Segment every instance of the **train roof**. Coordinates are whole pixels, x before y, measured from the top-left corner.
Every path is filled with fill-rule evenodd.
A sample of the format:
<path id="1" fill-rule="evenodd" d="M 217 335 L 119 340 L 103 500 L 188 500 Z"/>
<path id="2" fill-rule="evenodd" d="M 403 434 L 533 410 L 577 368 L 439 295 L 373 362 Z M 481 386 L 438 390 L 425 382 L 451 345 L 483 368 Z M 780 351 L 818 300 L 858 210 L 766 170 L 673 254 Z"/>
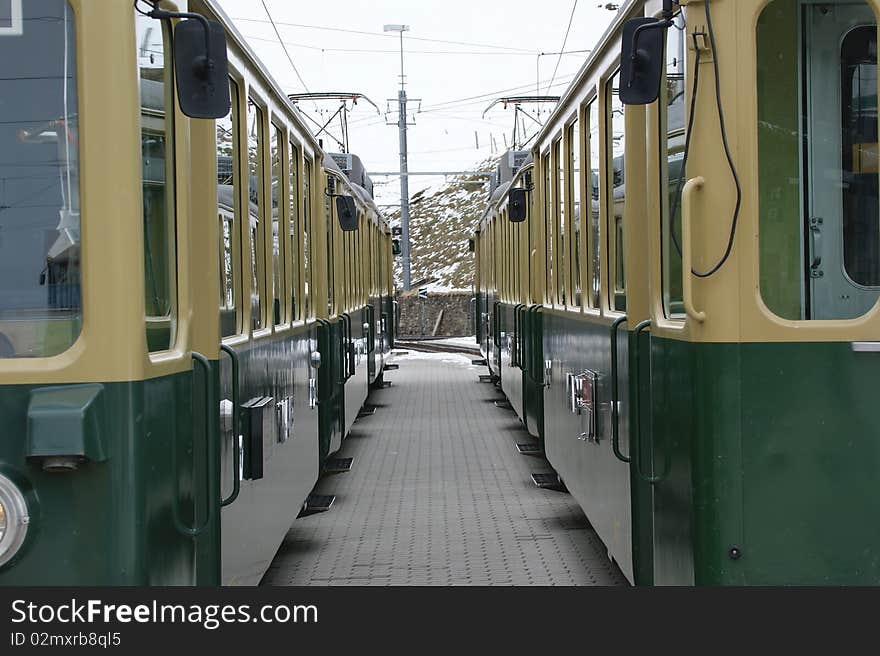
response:
<path id="1" fill-rule="evenodd" d="M 298 107 L 288 99 L 287 95 L 260 59 L 253 50 L 220 4 L 219 0 L 201 0 L 220 21 L 229 37 L 246 56 L 250 64 L 264 79 L 267 84 L 276 95 L 279 102 L 284 102 L 299 123 L 303 137 L 308 140 L 314 149 L 324 151 L 316 138 L 308 127 Z"/>

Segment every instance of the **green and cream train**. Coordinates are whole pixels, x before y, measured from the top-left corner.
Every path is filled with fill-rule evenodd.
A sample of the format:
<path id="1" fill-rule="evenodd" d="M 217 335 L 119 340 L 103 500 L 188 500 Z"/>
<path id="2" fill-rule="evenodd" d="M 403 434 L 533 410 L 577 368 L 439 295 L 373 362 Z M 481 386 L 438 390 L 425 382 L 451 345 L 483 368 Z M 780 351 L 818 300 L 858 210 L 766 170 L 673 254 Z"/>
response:
<path id="1" fill-rule="evenodd" d="M 492 373 L 629 580 L 637 584 L 877 584 L 880 579 L 880 500 L 874 489 L 880 467 L 880 430 L 873 399 L 880 380 L 880 195 L 878 191 L 877 0 L 742 0 L 634 1 L 626 1 L 535 140 L 530 159 L 505 181 L 510 187 L 489 204 L 476 233 L 478 334 Z"/>
<path id="2" fill-rule="evenodd" d="M 82 0 L 6 0 L 12 11 L 0 15 L 0 145 L 0 424 L 0 584 L 103 585 L 194 584 L 252 584 L 258 582 L 320 474 L 325 459 L 339 447 L 373 384 L 379 381 L 393 338 L 390 230 L 367 191 L 325 154 L 296 110 L 213 0 L 159 4 L 159 14 L 152 3 Z M 193 47 L 216 59 L 220 85 L 186 87 Z"/>

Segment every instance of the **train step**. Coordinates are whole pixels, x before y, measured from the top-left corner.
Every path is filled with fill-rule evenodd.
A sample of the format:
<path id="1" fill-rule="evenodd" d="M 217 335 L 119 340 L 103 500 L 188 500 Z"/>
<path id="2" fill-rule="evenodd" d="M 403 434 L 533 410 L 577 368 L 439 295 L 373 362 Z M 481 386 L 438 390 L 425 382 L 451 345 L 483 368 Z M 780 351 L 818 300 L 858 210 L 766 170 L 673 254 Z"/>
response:
<path id="1" fill-rule="evenodd" d="M 359 418 L 375 414 L 376 410 L 376 406 L 364 405 L 358 413 L 357 417 Z"/>
<path id="2" fill-rule="evenodd" d="M 505 399 L 501 400 L 495 400 L 494 405 L 500 409 L 511 410 L 513 409 L 509 401 Z"/>
<path id="3" fill-rule="evenodd" d="M 484 374 L 479 376 L 479 381 L 482 383 L 493 383 L 494 385 L 495 380 L 494 376 L 489 374 Z"/>
<path id="4" fill-rule="evenodd" d="M 325 461 L 323 471 L 326 474 L 341 473 L 349 472 L 352 468 L 353 464 L 353 457 L 343 457 L 341 458 L 331 458 Z"/>
<path id="5" fill-rule="evenodd" d="M 310 493 L 303 505 L 298 517 L 302 517 L 330 510 L 336 498 L 335 495 L 325 495 Z"/>
<path id="6" fill-rule="evenodd" d="M 556 473 L 535 473 L 531 475 L 533 483 L 538 487 L 544 489 L 549 489 L 559 491 L 567 491 L 567 490 L 564 484 Z"/>
<path id="7" fill-rule="evenodd" d="M 517 450 L 520 454 L 525 455 L 536 456 L 543 455 L 543 451 L 540 446 L 541 445 L 530 443 L 517 443 L 516 446 Z"/>
<path id="8" fill-rule="evenodd" d="M 472 365 L 483 366 L 488 366 L 488 363 L 486 359 L 475 359 L 471 361 Z"/>
<path id="9" fill-rule="evenodd" d="M 384 365 L 383 371 L 398 370 L 399 368 L 399 364 L 388 364 Z"/>

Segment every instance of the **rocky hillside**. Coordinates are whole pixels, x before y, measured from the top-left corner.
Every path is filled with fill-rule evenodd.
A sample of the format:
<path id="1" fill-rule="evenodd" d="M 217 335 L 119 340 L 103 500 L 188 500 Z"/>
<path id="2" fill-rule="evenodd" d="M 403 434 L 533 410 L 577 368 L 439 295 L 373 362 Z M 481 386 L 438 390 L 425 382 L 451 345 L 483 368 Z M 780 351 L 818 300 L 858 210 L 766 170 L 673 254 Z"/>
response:
<path id="1" fill-rule="evenodd" d="M 440 185 L 431 187 L 412 196 L 410 208 L 411 278 L 414 287 L 427 286 L 430 291 L 470 290 L 473 283 L 473 254 L 469 252 L 468 242 L 487 203 L 487 179 L 478 177 L 455 177 Z M 473 168 L 479 171 L 492 171 L 495 165 L 494 160 L 487 160 Z M 397 286 L 401 284 L 401 260 L 398 256 L 395 260 L 395 279 Z M 399 210 L 389 215 L 392 225 L 399 226 Z"/>

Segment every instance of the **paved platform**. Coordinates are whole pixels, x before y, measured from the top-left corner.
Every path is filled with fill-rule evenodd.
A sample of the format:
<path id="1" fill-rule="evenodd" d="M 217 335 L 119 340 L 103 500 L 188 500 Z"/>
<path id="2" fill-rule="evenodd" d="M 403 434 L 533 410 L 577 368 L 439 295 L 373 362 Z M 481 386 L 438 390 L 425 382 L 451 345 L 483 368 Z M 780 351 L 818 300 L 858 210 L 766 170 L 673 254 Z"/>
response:
<path id="1" fill-rule="evenodd" d="M 324 476 L 314 491 L 337 496 L 331 511 L 296 519 L 262 583 L 268 585 L 613 585 L 626 583 L 575 501 L 566 493 L 535 488 L 530 474 L 551 471 L 545 459 L 519 454 L 515 444 L 531 440 L 512 411 L 494 406 L 493 401 L 503 398 L 493 385 L 477 382 L 484 368 L 472 366 L 467 355 L 409 353 L 395 358 L 401 369 L 384 374 L 394 386 L 373 392 L 368 403 L 378 406 L 375 414 L 360 418 L 337 456 L 355 458 L 351 472 Z"/>

